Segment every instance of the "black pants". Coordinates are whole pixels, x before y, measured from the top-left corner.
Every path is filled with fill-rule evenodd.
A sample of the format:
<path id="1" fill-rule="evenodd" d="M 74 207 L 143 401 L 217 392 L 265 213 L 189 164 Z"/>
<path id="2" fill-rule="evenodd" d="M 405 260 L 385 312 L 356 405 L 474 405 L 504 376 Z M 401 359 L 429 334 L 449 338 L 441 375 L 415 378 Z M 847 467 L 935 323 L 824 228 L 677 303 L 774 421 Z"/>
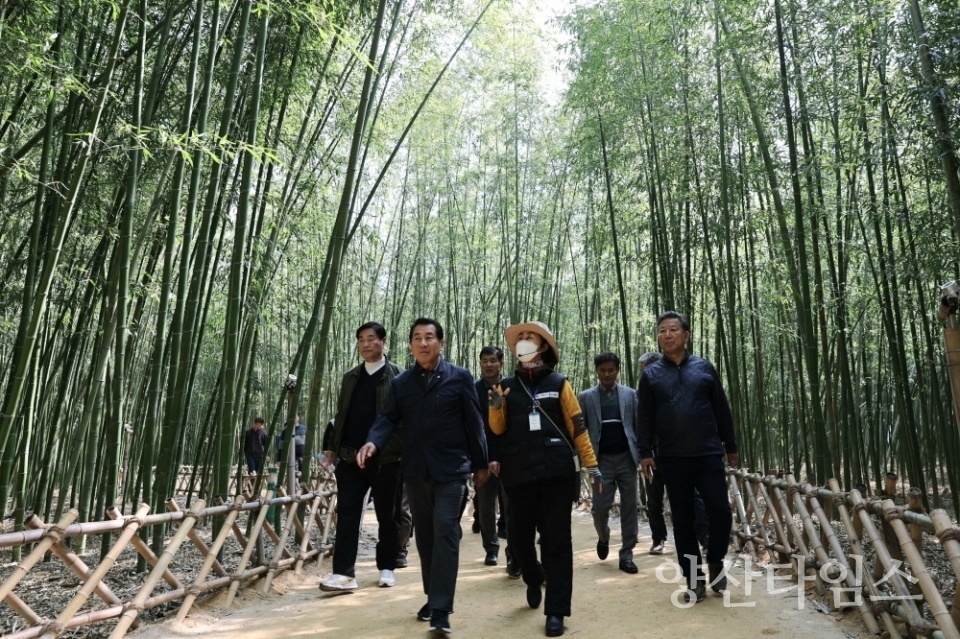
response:
<path id="1" fill-rule="evenodd" d="M 461 507 L 466 491 L 466 480 L 447 482 L 437 482 L 431 479 L 420 481 L 405 481 L 405 488 L 412 515 L 415 540 L 421 563 L 421 574 L 424 592 L 428 597 L 429 609 L 452 613 L 458 570 L 461 531 L 460 524 Z"/>
<path id="2" fill-rule="evenodd" d="M 498 477 L 491 474 L 482 487 L 476 489 L 474 500 L 474 519 L 479 522 L 483 546 L 486 552 L 499 553 L 499 537 L 506 537 L 506 524 L 507 518 L 505 510 L 505 500 L 503 496 L 503 489 Z M 500 512 L 499 521 L 497 517 L 498 502 Z"/>
<path id="3" fill-rule="evenodd" d="M 332 566 L 333 573 L 351 577 L 355 576 L 355 565 L 358 547 L 364 497 L 370 488 L 379 527 L 376 560 L 378 570 L 395 570 L 399 544 L 399 535 L 395 513 L 397 492 L 400 479 L 400 462 L 379 465 L 374 460 L 363 469 L 353 462 L 341 460 L 335 471 L 338 492 L 337 511 L 337 527 Z"/>
<path id="4" fill-rule="evenodd" d="M 707 563 L 721 563 L 727 552 L 732 523 L 732 512 L 728 494 L 724 464 L 720 455 L 697 457 L 659 457 L 656 462 L 663 475 L 664 481 L 670 497 L 673 515 L 675 541 L 679 562 L 691 589 L 704 579 L 701 564 L 702 559 L 695 529 L 695 510 L 694 501 L 697 491 L 703 501 L 709 522 L 710 543 L 707 555 Z"/>
<path id="5" fill-rule="evenodd" d="M 481 527 L 482 534 L 487 535 L 483 528 L 483 520 L 481 515 L 482 509 L 493 507 L 493 516 L 496 516 L 497 504 L 499 505 L 499 516 L 496 520 L 496 535 L 501 539 L 506 539 L 507 533 L 506 495 L 503 487 L 500 483 L 498 477 L 491 474 L 487 482 L 482 488 L 476 490 L 473 498 L 474 512 L 474 522 Z M 497 498 L 496 503 L 485 502 L 481 503 L 481 491 L 485 492 L 489 491 L 489 484 L 495 480 Z M 486 548 L 486 540 L 484 544 Z"/>
<path id="6" fill-rule="evenodd" d="M 412 517 L 403 482 L 401 481 L 398 486 L 396 506 L 396 518 L 398 526 L 399 541 L 398 542 L 398 553 L 399 557 L 407 558 L 409 542 L 413 529 Z"/>
<path id="7" fill-rule="evenodd" d="M 661 471 L 658 469 L 653 471 L 653 481 L 644 480 L 647 494 L 647 508 L 648 518 L 654 544 L 668 539 L 667 529 L 664 516 L 664 506 L 665 486 Z M 698 493 L 694 498 L 695 518 L 694 526 L 697 540 L 702 540 L 709 534 L 708 519 L 705 506 Z"/>
<path id="8" fill-rule="evenodd" d="M 546 577 L 547 584 L 544 602 L 544 614 L 567 617 L 571 614 L 573 563 L 571 523 L 571 487 L 574 477 L 569 475 L 512 486 L 506 489 L 510 512 L 508 520 L 508 540 L 514 557 L 520 564 L 523 581 L 529 585 L 540 585 Z M 541 549 L 543 565 L 537 560 L 535 539 L 538 523 L 541 534 Z"/>

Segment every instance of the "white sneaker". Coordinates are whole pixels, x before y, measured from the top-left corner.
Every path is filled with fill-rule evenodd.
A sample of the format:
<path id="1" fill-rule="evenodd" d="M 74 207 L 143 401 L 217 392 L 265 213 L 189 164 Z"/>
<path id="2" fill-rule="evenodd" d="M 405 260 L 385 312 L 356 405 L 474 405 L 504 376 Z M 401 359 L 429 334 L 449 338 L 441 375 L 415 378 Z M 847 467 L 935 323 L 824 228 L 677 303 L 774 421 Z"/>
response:
<path id="1" fill-rule="evenodd" d="M 357 589 L 358 585 L 355 578 L 343 575 L 336 574 L 332 574 L 329 578 L 319 583 L 320 590 L 325 591 L 343 591 Z"/>
<path id="2" fill-rule="evenodd" d="M 393 571 L 385 569 L 380 571 L 380 573 L 378 585 L 381 587 L 393 587 L 396 583 Z"/>

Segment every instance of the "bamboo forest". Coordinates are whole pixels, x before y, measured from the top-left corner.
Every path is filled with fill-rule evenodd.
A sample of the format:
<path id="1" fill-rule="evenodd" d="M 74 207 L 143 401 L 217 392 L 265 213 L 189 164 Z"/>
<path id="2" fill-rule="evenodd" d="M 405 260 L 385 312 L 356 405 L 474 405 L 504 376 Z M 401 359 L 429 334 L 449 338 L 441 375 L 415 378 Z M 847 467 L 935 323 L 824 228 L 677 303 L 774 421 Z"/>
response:
<path id="1" fill-rule="evenodd" d="M 183 466 L 199 476 L 188 500 L 234 499 L 246 428 L 262 415 L 269 438 L 291 439 L 297 413 L 308 429 L 304 474 L 317 467 L 324 427 L 334 416 L 342 376 L 358 363 L 356 328 L 371 319 L 387 327 L 387 356 L 403 369 L 415 363 L 406 337 L 413 318 L 434 317 L 445 326 L 444 358 L 480 376 L 477 353 L 487 344 L 503 346 L 506 326 L 540 320 L 552 328 L 562 355 L 557 368 L 578 392 L 596 385 L 593 356 L 609 349 L 622 357 L 621 384 L 636 387 L 638 356 L 658 349 L 656 318 L 667 309 L 685 313 L 691 325 L 690 351 L 714 363 L 731 402 L 743 469 L 881 495 L 889 473 L 919 492 L 924 509 L 946 509 L 956 523 L 955 496 L 960 494 L 960 368 L 953 391 L 945 331 L 958 330 L 955 316 L 938 317 L 942 284 L 960 278 L 960 5 L 954 0 L 162 0 L 0 0 L 0 492 L 5 532 L 24 531 L 31 516 L 53 523 L 75 507 L 79 522 L 103 520 L 111 508 L 130 514 L 142 503 L 162 514 Z M 143 536 L 159 555 L 165 530 L 159 525 Z"/>

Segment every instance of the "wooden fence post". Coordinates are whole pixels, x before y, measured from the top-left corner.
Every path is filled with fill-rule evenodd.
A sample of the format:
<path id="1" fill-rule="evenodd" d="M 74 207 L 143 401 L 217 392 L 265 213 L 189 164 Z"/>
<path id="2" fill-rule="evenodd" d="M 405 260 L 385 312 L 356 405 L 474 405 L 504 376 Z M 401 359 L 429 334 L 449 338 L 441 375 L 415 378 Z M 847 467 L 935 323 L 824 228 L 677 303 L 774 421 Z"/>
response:
<path id="1" fill-rule="evenodd" d="M 882 541 L 867 509 L 866 504 L 856 489 L 855 489 L 850 492 L 850 498 L 854 508 L 854 512 L 862 522 L 864 534 L 873 546 L 881 571 L 891 573 L 890 582 L 898 597 L 909 598 L 911 593 L 895 569 L 894 561 L 887 549 L 887 545 Z M 917 629 L 925 628 L 927 624 L 920 615 L 917 609 L 910 600 L 906 599 L 904 605 L 900 607 L 900 616 L 911 626 Z"/>
<path id="2" fill-rule="evenodd" d="M 261 592 L 265 594 L 268 592 L 273 579 L 279 571 L 279 562 L 283 554 L 290 554 L 285 546 L 286 540 L 293 526 L 293 522 L 296 520 L 297 502 L 293 500 L 287 514 L 287 519 L 279 537 L 275 542 L 277 546 L 273 557 L 268 565 L 268 571 L 261 587 Z"/>
<path id="3" fill-rule="evenodd" d="M 871 575 L 865 573 L 863 569 L 864 555 L 859 531 L 863 528 L 855 526 L 848 509 L 846 502 L 836 479 L 831 478 L 828 482 L 828 486 L 834 494 L 834 502 L 847 534 L 847 538 L 852 551 L 851 557 L 859 557 L 860 561 L 850 565 L 850 569 L 855 571 L 857 575 L 863 579 L 870 597 L 876 596 L 878 592 Z M 903 639 L 897 625 L 889 611 L 876 605 L 873 612 L 879 614 L 891 639 Z"/>
<path id="4" fill-rule="evenodd" d="M 126 605 L 117 625 L 109 636 L 109 639 L 121 639 L 142 610 L 145 602 L 160 579 L 164 569 L 168 567 L 180 546 L 187 537 L 194 524 L 206 505 L 204 500 L 198 498 L 187 512 L 177 531 L 160 556 L 157 565 L 149 574 L 143 586 L 131 602 Z"/>
<path id="5" fill-rule="evenodd" d="M 955 578 L 960 584 L 960 534 L 944 510 L 936 509 L 931 512 L 930 517 L 934 526 L 936 534 L 953 568 Z M 955 588 L 951 611 L 955 625 L 960 626 L 960 587 Z"/>
<path id="6" fill-rule="evenodd" d="M 837 561 L 845 569 L 840 572 L 844 575 L 844 580 L 849 588 L 854 589 L 859 588 L 857 576 L 849 569 L 850 563 L 843 550 L 827 515 L 816 495 L 816 490 L 807 483 L 803 489 L 810 505 L 820 523 L 822 537 L 825 538 Z M 863 602 L 861 597 L 856 598 L 860 601 L 857 605 L 865 625 L 871 634 L 880 634 L 880 627 L 875 617 L 867 605 Z"/>
<path id="7" fill-rule="evenodd" d="M 749 552 L 754 561 L 757 559 L 755 548 L 752 538 L 752 534 L 746 512 L 742 495 L 739 488 L 739 485 L 740 473 L 728 476 L 728 488 L 732 496 L 735 506 L 735 511 L 740 521 L 744 538 L 744 549 Z M 737 535 L 734 535 L 734 539 L 738 539 Z"/>
<path id="8" fill-rule="evenodd" d="M 138 536 L 130 540 L 131 543 L 141 556 L 153 567 L 157 566 L 158 559 L 148 544 Z M 167 568 L 161 577 L 175 590 L 183 587 L 180 582 Z M 107 515 L 112 521 L 123 517 L 116 507 L 111 507 L 107 512 Z"/>
<path id="9" fill-rule="evenodd" d="M 200 553 L 206 559 L 212 552 L 197 532 L 191 528 L 188 532 L 188 537 Z M 225 576 L 227 572 L 216 558 L 216 553 L 213 553 L 212 569 L 220 576 Z M 165 504 L 169 512 L 180 512 L 181 509 L 173 499 L 168 499 Z"/>
<path id="10" fill-rule="evenodd" d="M 41 639 L 54 639 L 67 630 L 66 624 L 83 606 L 88 600 L 96 585 L 101 582 L 129 542 L 135 536 L 150 508 L 148 504 L 141 504 L 135 515 L 126 520 L 124 528 L 116 541 L 92 574 L 89 579 L 57 617 L 54 623 L 48 624 L 46 631 L 41 635 Z"/>
<path id="11" fill-rule="evenodd" d="M 36 563 L 43 557 L 53 544 L 61 540 L 64 531 L 79 515 L 79 510 L 71 509 L 64 514 L 56 525 L 48 528 L 43 538 L 32 552 L 18 565 L 7 579 L 0 586 L 0 601 L 5 600 L 15 587 Z"/>
<path id="12" fill-rule="evenodd" d="M 902 514 L 892 499 L 885 499 L 882 505 L 885 518 L 889 523 L 910 565 L 914 578 L 916 578 L 932 614 L 945 638 L 946 639 L 960 639 L 960 632 L 954 622 L 931 576 L 923 561 L 922 556 L 902 519 Z"/>
<path id="13" fill-rule="evenodd" d="M 72 571 L 86 584 L 92 571 L 81 559 L 64 544 L 62 540 L 57 540 L 50 546 L 50 550 Z M 121 600 L 116 596 L 104 582 L 100 581 L 96 585 L 94 591 L 104 602 L 110 605 L 117 605 L 122 604 Z M 42 527 L 43 523 L 35 514 L 25 523 L 26 527 L 33 529 Z"/>
<path id="14" fill-rule="evenodd" d="M 773 548 L 768 534 L 761 517 L 760 507 L 755 495 L 752 485 L 757 479 L 751 475 L 747 475 L 745 471 L 737 471 L 744 473 L 743 489 L 747 494 L 749 504 L 748 513 L 752 512 L 756 525 L 756 529 L 762 544 L 769 557 L 772 557 L 771 549 Z"/>
<path id="15" fill-rule="evenodd" d="M 242 556 L 236 570 L 233 575 L 224 605 L 225 608 L 229 608 L 234 600 L 247 564 L 261 534 L 261 530 L 264 525 L 268 511 L 267 503 L 272 499 L 273 490 L 268 489 L 266 497 L 261 501 L 257 517 L 253 526 L 250 531 L 250 536 L 246 545 Z"/>
<path id="16" fill-rule="evenodd" d="M 241 505 L 244 499 L 242 495 L 238 495 L 234 501 L 217 538 L 207 552 L 203 563 L 192 585 L 187 589 L 187 593 L 176 617 L 177 622 L 183 621 L 199 594 L 209 572 L 215 565 L 219 565 L 216 556 L 225 542 L 232 529 L 233 525 L 239 514 Z"/>
<path id="17" fill-rule="evenodd" d="M 790 556 L 793 552 L 792 546 L 784 528 L 775 503 L 771 498 L 762 479 L 756 484 L 765 505 L 764 520 L 769 517 L 773 523 L 776 535 L 783 549 L 778 551 L 777 563 L 784 564 L 790 561 Z"/>
<path id="18" fill-rule="evenodd" d="M 313 514 L 316 512 L 323 497 L 320 490 L 317 490 L 313 501 L 310 507 L 310 514 L 306 519 L 306 523 L 303 531 L 297 559 L 294 572 L 298 575 L 302 574 L 302 566 L 304 562 L 308 557 L 306 556 L 307 548 L 310 544 L 310 535 L 314 522 L 314 518 Z"/>

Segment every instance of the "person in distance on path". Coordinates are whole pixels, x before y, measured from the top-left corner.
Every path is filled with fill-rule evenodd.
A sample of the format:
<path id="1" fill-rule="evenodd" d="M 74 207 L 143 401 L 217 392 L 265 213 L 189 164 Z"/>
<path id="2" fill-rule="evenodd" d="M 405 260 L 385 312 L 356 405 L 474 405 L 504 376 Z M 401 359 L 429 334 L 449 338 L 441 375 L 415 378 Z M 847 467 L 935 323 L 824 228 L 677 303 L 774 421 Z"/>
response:
<path id="1" fill-rule="evenodd" d="M 636 394 L 632 389 L 618 383 L 621 359 L 614 352 L 606 351 L 594 356 L 595 370 L 599 383 L 594 387 L 580 393 L 578 399 L 602 477 L 603 490 L 594 489 L 592 515 L 598 535 L 597 552 L 599 559 L 604 560 L 608 557 L 610 534 L 608 521 L 615 494 L 619 488 L 622 545 L 619 554 L 619 569 L 629 574 L 636 574 L 638 569 L 633 560 L 633 549 L 637 544 L 638 530 L 637 506 L 638 500 L 638 455 L 634 425 Z"/>
<path id="2" fill-rule="evenodd" d="M 658 341 L 664 356 L 643 371 L 637 390 L 637 436 L 643 474 L 650 480 L 654 469 L 661 471 L 671 500 L 676 544 L 682 570 L 688 584 L 685 600 L 703 601 L 705 595 L 700 551 L 695 532 L 694 497 L 698 491 L 708 512 L 710 541 L 707 557 L 711 587 L 717 592 L 727 589 L 723 560 L 728 547 L 732 521 L 723 458 L 725 453 L 731 466 L 737 466 L 739 462 L 731 408 L 716 370 L 709 361 L 687 353 L 686 346 L 690 336 L 689 324 L 683 314 L 668 310 L 657 319 Z M 653 451 L 656 442 L 658 456 L 654 462 Z"/>
<path id="3" fill-rule="evenodd" d="M 416 615 L 419 620 L 429 620 L 431 630 L 449 633 L 458 571 L 460 536 L 460 507 L 467 490 L 466 483 L 472 471 L 475 485 L 481 488 L 488 477 L 487 449 L 479 403 L 471 372 L 443 360 L 443 330 L 438 321 L 419 317 L 411 327 L 409 341 L 416 364 L 395 377 L 391 383 L 385 407 L 370 430 L 367 441 L 357 454 L 357 462 L 362 469 L 371 464 L 400 427 L 403 450 L 402 473 L 413 520 L 414 536 L 420 558 L 423 589 L 429 600 Z"/>
<path id="4" fill-rule="evenodd" d="M 355 568 L 364 498 L 369 488 L 379 526 L 375 560 L 379 571 L 379 587 L 392 587 L 396 584 L 394 574 L 399 547 L 399 533 L 395 514 L 396 498 L 400 480 L 401 441 L 398 434 L 390 438 L 376 464 L 363 468 L 356 463 L 357 450 L 366 442 L 371 426 L 385 403 L 390 383 L 401 369 L 385 357 L 386 329 L 379 323 L 369 321 L 356 330 L 357 348 L 364 362 L 350 370 L 344 375 L 338 400 L 338 407 L 330 435 L 330 449 L 323 452 L 330 463 L 339 458 L 335 471 L 338 492 L 337 509 L 337 526 L 331 576 L 320 583 L 320 589 L 326 591 L 356 590 Z"/>
<path id="5" fill-rule="evenodd" d="M 600 482 L 601 477 L 576 395 L 567 379 L 553 370 L 558 361 L 559 352 L 552 331 L 542 322 L 529 322 L 506 328 L 505 338 L 510 350 L 519 360 L 515 375 L 504 379 L 498 388 L 490 390 L 489 418 L 491 431 L 500 435 L 500 478 L 506 490 L 509 511 L 508 539 L 515 558 L 519 561 L 529 606 L 536 609 L 544 598 L 540 587 L 546 580 L 546 597 L 544 603 L 546 636 L 561 636 L 564 631 L 563 618 L 571 615 L 573 568 L 571 524 L 572 502 L 578 499 L 580 491 L 580 459 L 595 482 Z M 535 533 L 540 527 L 543 564 L 537 560 Z"/>
<path id="6" fill-rule="evenodd" d="M 262 459 L 267 439 L 267 434 L 263 427 L 264 425 L 264 418 L 257 416 L 251 427 L 245 431 L 245 442 L 244 449 L 247 466 L 248 474 L 259 474 L 262 468 Z"/>

